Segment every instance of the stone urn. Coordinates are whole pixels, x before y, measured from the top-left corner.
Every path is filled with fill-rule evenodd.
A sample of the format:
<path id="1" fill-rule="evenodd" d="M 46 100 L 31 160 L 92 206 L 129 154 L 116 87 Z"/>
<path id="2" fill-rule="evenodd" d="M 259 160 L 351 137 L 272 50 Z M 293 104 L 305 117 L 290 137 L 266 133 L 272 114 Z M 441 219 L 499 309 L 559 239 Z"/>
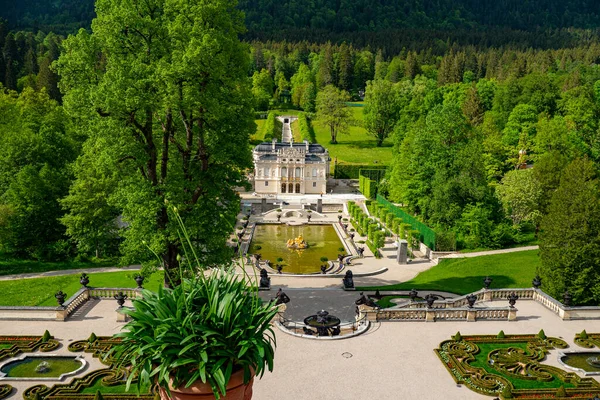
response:
<path id="1" fill-rule="evenodd" d="M 80 277 L 80 283 L 82 286 L 87 288 L 87 286 L 89 283 L 89 278 L 87 274 L 86 273 L 82 273 Z"/>
<path id="2" fill-rule="evenodd" d="M 59 305 L 59 306 L 63 306 L 64 303 L 67 295 L 63 292 L 62 291 L 58 291 L 55 295 L 55 297 Z"/>
<path id="3" fill-rule="evenodd" d="M 134 279 L 138 287 L 138 289 L 143 289 L 143 284 L 145 279 L 144 277 L 140 275 L 136 275 Z"/>
<path id="4" fill-rule="evenodd" d="M 175 388 L 170 388 L 171 394 L 170 397 L 163 388 L 159 388 L 159 392 L 161 400 L 211 400 L 215 398 L 211 385 L 199 380 L 188 388 L 183 386 Z M 248 384 L 244 384 L 243 377 L 243 370 L 238 371 L 233 373 L 226 387 L 226 395 L 220 397 L 220 399 L 229 400 L 251 400 L 252 396 L 253 377 Z"/>
<path id="5" fill-rule="evenodd" d="M 115 300 L 116 300 L 119 307 L 120 308 L 124 306 L 125 300 L 129 297 L 125 294 L 122 294 L 124 293 L 120 291 L 115 295 L 114 296 Z"/>

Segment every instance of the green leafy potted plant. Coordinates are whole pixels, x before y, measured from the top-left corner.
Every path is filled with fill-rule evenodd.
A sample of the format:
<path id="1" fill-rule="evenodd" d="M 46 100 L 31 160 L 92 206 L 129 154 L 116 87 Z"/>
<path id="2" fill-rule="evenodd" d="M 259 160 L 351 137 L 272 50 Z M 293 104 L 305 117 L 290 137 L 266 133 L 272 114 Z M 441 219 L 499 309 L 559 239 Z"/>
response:
<path id="1" fill-rule="evenodd" d="M 275 337 L 270 323 L 278 310 L 272 303 L 264 304 L 258 296 L 256 281 L 247 275 L 237 276 L 232 268 L 218 268 L 209 273 L 191 274 L 194 278 L 185 278 L 182 270 L 182 283 L 172 289 L 160 287 L 157 293 L 144 289 L 141 298 L 133 300 L 133 308 L 122 310 L 131 319 L 116 337 L 123 340 L 110 354 L 129 370 L 127 389 L 136 378 L 138 390 L 154 383 L 158 385 L 161 399 L 205 399 L 250 400 L 252 393 L 253 376 L 262 376 L 266 368 L 272 372 L 274 359 Z M 197 263 L 192 269 L 201 269 Z"/>

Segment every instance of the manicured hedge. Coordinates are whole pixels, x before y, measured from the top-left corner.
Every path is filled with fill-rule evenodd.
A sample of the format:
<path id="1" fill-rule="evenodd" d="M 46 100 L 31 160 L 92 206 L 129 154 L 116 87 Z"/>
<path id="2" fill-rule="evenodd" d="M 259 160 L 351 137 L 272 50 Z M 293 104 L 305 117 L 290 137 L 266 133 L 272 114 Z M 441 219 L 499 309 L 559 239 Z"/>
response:
<path id="1" fill-rule="evenodd" d="M 276 117 L 276 113 L 271 110 L 268 115 L 265 123 L 263 127 L 263 135 L 264 141 L 272 141 L 274 138 L 281 141 L 283 124 Z"/>
<path id="2" fill-rule="evenodd" d="M 334 179 L 358 179 L 360 174 L 361 169 L 371 169 L 384 170 L 388 167 L 382 165 L 362 164 L 346 164 L 338 162 L 335 166 L 334 171 Z"/>
<path id="3" fill-rule="evenodd" d="M 305 140 L 311 143 L 316 143 L 316 136 L 309 119 L 304 112 L 298 115 L 299 123 L 299 128 L 301 136 L 303 141 Z"/>

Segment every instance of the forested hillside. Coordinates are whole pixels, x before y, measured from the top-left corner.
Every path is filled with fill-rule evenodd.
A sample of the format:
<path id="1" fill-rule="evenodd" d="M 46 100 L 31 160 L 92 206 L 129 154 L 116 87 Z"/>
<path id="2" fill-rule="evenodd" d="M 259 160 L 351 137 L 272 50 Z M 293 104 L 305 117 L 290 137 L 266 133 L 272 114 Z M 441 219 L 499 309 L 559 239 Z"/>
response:
<path id="1" fill-rule="evenodd" d="M 426 0 L 406 0 L 400 1 L 378 0 L 279 0 L 239 0 L 239 6 L 246 14 L 246 22 L 250 38 L 260 37 L 265 34 L 274 34 L 280 39 L 301 35 L 321 35 L 343 32 L 368 32 L 410 29 L 447 31 L 480 28 L 485 31 L 492 27 L 521 31 L 530 31 L 569 28 L 595 29 L 600 23 L 600 4 L 594 1 L 582 0 L 479 1 L 475 0 L 439 0 L 434 2 Z M 7 19 L 12 29 L 52 30 L 57 33 L 71 32 L 81 26 L 88 27 L 94 15 L 93 0 L 30 0 L 14 1 L 4 0 L 0 10 L 0 17 Z M 314 36 L 306 38 L 314 41 Z"/>

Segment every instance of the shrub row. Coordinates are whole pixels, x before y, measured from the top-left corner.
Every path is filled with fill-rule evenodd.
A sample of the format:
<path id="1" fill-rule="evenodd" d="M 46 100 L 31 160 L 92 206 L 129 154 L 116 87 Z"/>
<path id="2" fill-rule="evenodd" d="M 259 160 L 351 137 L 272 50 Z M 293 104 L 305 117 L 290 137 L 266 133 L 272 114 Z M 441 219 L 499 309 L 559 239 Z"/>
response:
<path id="1" fill-rule="evenodd" d="M 334 179 L 359 179 L 361 169 L 381 169 L 385 170 L 387 167 L 382 165 L 360 164 L 345 164 L 339 162 L 335 164 L 334 173 Z"/>
<path id="2" fill-rule="evenodd" d="M 277 119 L 275 112 L 271 111 L 268 115 L 265 123 L 263 127 L 263 135 L 264 141 L 272 141 L 275 137 L 275 139 L 280 140 L 281 138 L 283 125 L 282 122 Z"/>
<path id="3" fill-rule="evenodd" d="M 305 113 L 301 113 L 298 115 L 299 123 L 299 128 L 302 140 L 306 140 L 310 143 L 316 143 L 316 139 L 314 131 L 311 123 L 309 119 Z"/>

